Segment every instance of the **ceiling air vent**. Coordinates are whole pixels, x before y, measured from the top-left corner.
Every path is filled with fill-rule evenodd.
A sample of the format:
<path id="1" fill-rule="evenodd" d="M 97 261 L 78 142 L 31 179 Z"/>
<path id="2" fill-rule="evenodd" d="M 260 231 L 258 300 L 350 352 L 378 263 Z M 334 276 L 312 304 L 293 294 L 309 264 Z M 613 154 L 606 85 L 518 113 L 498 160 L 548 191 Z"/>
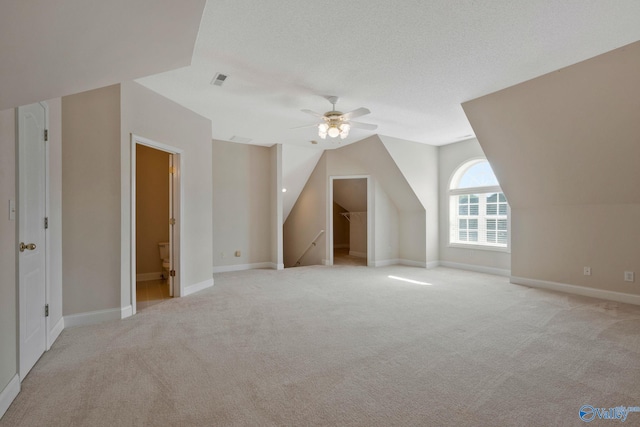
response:
<path id="1" fill-rule="evenodd" d="M 225 81 L 227 79 L 227 75 L 221 74 L 222 73 L 217 73 L 211 82 L 212 85 L 218 86 L 222 86 L 222 85 Z"/>

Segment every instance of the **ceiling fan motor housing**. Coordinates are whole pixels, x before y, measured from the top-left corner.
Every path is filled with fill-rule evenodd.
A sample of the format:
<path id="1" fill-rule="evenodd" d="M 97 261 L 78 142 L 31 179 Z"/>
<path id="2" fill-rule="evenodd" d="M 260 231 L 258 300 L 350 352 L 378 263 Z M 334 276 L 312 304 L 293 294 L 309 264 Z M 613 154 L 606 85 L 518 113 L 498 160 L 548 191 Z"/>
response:
<path id="1" fill-rule="evenodd" d="M 306 113 L 323 119 L 323 122 L 316 125 L 318 129 L 318 134 L 322 140 L 328 136 L 334 138 L 339 137 L 344 140 L 349 134 L 352 124 L 351 119 L 357 117 L 371 113 L 367 108 L 362 107 L 347 113 L 340 112 L 335 109 L 335 104 L 338 99 L 336 96 L 326 97 L 333 105 L 332 110 L 327 112 L 322 115 L 310 110 L 300 110 Z M 378 126 L 357 122 L 352 123 L 358 127 L 371 130 L 373 130 Z"/>

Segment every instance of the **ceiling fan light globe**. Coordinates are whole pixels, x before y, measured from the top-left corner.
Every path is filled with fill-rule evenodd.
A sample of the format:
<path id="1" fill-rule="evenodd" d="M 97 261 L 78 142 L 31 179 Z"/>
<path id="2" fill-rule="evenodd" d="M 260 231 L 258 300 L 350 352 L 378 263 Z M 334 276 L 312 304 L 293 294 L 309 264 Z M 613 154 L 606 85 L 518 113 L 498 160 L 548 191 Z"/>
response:
<path id="1" fill-rule="evenodd" d="M 327 133 L 325 132 L 319 132 L 319 137 L 322 139 L 326 139 L 327 135 Z"/>
<path id="2" fill-rule="evenodd" d="M 329 128 L 327 133 L 331 138 L 335 138 L 336 137 L 340 134 L 340 130 L 337 127 L 333 126 Z"/>
<path id="3" fill-rule="evenodd" d="M 329 126 L 327 123 L 322 123 L 318 125 L 318 128 L 319 132 L 324 133 L 328 132 Z"/>

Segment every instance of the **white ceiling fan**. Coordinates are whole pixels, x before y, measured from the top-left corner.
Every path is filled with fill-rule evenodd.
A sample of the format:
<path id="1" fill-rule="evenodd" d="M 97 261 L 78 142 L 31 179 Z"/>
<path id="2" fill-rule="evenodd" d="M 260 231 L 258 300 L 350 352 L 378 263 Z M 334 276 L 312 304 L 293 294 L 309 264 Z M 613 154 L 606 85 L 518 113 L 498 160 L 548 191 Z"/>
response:
<path id="1" fill-rule="evenodd" d="M 299 128 L 317 126 L 318 130 L 318 134 L 322 139 L 326 139 L 327 135 L 331 138 L 335 138 L 339 136 L 342 140 L 347 137 L 351 128 L 357 128 L 369 130 L 373 130 L 377 129 L 377 125 L 352 121 L 353 118 L 357 118 L 370 113 L 369 109 L 362 107 L 352 111 L 345 113 L 336 110 L 335 105 L 338 100 L 338 96 L 329 96 L 325 98 L 333 105 L 332 110 L 322 114 L 306 109 L 300 111 L 322 119 L 322 122 L 298 127 Z"/>

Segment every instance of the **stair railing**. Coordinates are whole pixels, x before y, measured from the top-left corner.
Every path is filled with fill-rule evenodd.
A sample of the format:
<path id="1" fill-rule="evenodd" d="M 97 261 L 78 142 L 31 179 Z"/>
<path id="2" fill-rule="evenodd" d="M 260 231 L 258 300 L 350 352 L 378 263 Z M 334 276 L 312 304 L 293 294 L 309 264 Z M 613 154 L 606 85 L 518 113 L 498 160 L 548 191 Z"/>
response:
<path id="1" fill-rule="evenodd" d="M 316 246 L 317 241 L 324 232 L 326 230 L 320 230 L 318 233 L 297 260 L 294 266 L 299 266 L 301 261 L 301 260 L 311 248 Z"/>

